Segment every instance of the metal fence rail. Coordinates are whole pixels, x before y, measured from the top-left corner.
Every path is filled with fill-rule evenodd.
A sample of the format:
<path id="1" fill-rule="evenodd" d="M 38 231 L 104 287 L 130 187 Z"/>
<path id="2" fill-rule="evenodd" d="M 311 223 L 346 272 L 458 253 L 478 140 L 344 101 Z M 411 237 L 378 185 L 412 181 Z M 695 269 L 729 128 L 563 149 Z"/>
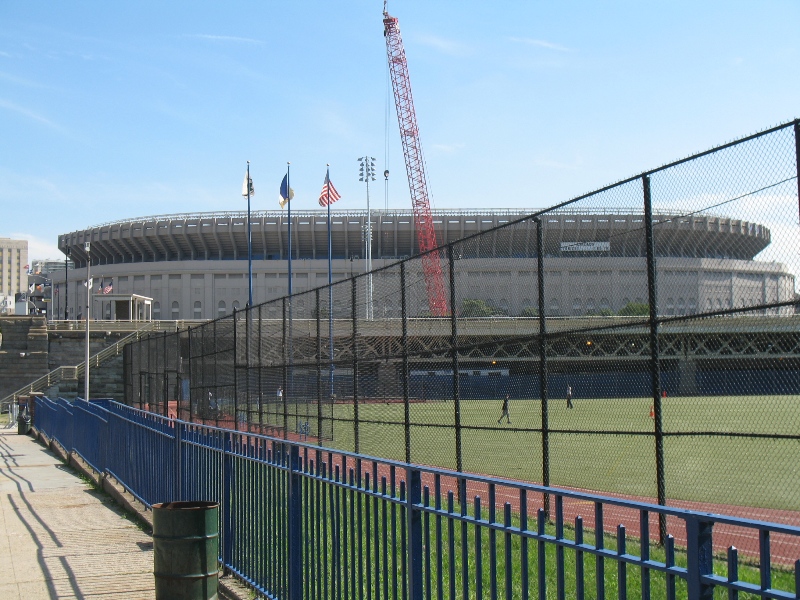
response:
<path id="1" fill-rule="evenodd" d="M 125 349 L 126 404 L 195 422 L 295 440 L 307 439 L 339 450 L 539 483 L 599 491 L 657 503 L 794 523 L 800 520 L 800 495 L 791 458 L 800 439 L 800 337 L 796 322 L 797 302 L 800 121 L 793 121 L 653 170 L 439 248 L 427 259 L 439 261 L 448 293 L 448 316 L 430 316 L 422 259 L 418 255 L 368 274 L 243 310 L 180 332 L 155 334 Z M 668 534 L 666 512 L 652 534 L 664 543 Z M 502 401 L 508 396 L 511 413 L 500 421 Z"/>
<path id="2" fill-rule="evenodd" d="M 36 427 L 71 451 L 77 452 L 98 470 L 111 474 L 147 505 L 187 499 L 220 502 L 221 563 L 269 598 L 460 598 L 597 597 L 711 598 L 716 590 L 734 598 L 739 591 L 766 598 L 798 598 L 795 583 L 800 574 L 800 528 L 696 512 L 390 461 L 240 432 L 172 420 L 107 401 L 69 403 L 36 398 Z M 739 530 L 757 541 L 758 569 L 740 577 L 738 550 L 730 545 L 724 555 L 714 555 L 713 541 L 719 530 Z M 669 536 L 662 551 L 650 542 L 649 529 L 662 517 L 671 521 L 677 536 Z M 777 554 L 772 541 L 782 537 L 797 551 L 792 559 Z M 550 497 L 553 516 L 547 519 L 541 497 Z M 604 523 L 618 523 L 612 536 L 604 534 Z M 781 574 L 772 568 L 778 562 L 794 569 Z"/>

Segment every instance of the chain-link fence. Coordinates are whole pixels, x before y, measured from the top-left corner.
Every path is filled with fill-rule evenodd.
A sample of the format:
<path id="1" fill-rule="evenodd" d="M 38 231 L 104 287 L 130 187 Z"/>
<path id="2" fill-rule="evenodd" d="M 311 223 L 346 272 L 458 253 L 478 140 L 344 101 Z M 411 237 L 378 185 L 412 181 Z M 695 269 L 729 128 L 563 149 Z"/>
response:
<path id="1" fill-rule="evenodd" d="M 794 121 L 663 167 L 440 248 L 423 262 L 419 256 L 326 287 L 259 305 L 175 334 L 156 335 L 126 348 L 126 403 L 181 417 L 293 439 L 310 439 L 328 447 L 453 469 L 655 500 L 661 503 L 784 520 L 797 517 L 800 504 L 797 470 L 800 444 L 800 335 L 795 278 L 799 262 L 798 163 L 800 124 Z M 449 296 L 445 315 L 428 300 L 437 276 Z"/>

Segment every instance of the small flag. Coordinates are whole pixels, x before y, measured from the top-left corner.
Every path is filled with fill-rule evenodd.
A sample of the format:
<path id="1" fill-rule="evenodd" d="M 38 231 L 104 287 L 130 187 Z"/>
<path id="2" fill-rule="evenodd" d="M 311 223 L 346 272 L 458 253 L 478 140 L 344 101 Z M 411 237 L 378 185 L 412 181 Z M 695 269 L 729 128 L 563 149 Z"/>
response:
<path id="1" fill-rule="evenodd" d="M 113 281 L 110 282 L 110 283 L 103 288 L 103 294 L 109 294 L 113 292 Z"/>
<path id="2" fill-rule="evenodd" d="M 84 286 L 87 286 L 91 288 L 91 287 L 93 284 L 93 278 L 91 278 L 87 281 L 84 281 Z"/>
<path id="3" fill-rule="evenodd" d="M 329 178 L 327 173 L 326 176 L 319 199 L 320 206 L 324 207 L 335 202 L 341 198 L 341 196 L 335 188 Z"/>
<path id="4" fill-rule="evenodd" d="M 283 208 L 294 196 L 294 190 L 288 186 L 288 174 L 284 176 L 281 185 L 279 195 L 280 193 L 279 201 L 280 207 Z"/>
<path id="5" fill-rule="evenodd" d="M 244 178 L 242 186 L 242 196 L 247 198 L 248 194 L 248 175 L 246 171 Z M 249 195 L 254 197 L 255 193 L 252 178 L 249 178 Z"/>

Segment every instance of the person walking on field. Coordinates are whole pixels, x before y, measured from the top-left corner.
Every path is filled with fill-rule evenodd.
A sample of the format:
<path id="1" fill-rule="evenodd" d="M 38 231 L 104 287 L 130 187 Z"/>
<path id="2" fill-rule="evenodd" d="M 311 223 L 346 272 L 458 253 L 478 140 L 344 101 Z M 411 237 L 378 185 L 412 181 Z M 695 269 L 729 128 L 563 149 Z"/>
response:
<path id="1" fill-rule="evenodd" d="M 277 402 L 280 403 L 282 402 L 283 396 L 283 392 L 282 387 L 279 386 L 277 390 Z"/>
<path id="2" fill-rule="evenodd" d="M 572 401 L 572 387 L 568 384 L 566 394 L 567 408 L 571 409 L 574 408 Z"/>
<path id="3" fill-rule="evenodd" d="M 498 424 L 500 423 L 503 417 L 507 417 L 507 423 L 510 424 L 509 405 L 510 395 L 507 394 L 503 401 L 501 412 L 501 416 L 498 420 Z"/>

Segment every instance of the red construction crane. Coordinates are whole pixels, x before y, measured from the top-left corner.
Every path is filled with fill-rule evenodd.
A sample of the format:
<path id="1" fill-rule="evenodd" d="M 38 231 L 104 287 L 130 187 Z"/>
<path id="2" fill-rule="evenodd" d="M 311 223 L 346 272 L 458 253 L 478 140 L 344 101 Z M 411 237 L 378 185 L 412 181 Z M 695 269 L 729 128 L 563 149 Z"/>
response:
<path id="1" fill-rule="evenodd" d="M 398 19 L 389 15 L 384 1 L 383 19 L 388 61 L 391 77 L 414 215 L 415 226 L 428 296 L 429 309 L 432 316 L 442 317 L 448 315 L 447 298 L 442 270 L 440 252 L 435 250 L 438 246 L 431 213 L 425 169 L 411 89 L 410 81 L 404 48 L 400 32 Z"/>

